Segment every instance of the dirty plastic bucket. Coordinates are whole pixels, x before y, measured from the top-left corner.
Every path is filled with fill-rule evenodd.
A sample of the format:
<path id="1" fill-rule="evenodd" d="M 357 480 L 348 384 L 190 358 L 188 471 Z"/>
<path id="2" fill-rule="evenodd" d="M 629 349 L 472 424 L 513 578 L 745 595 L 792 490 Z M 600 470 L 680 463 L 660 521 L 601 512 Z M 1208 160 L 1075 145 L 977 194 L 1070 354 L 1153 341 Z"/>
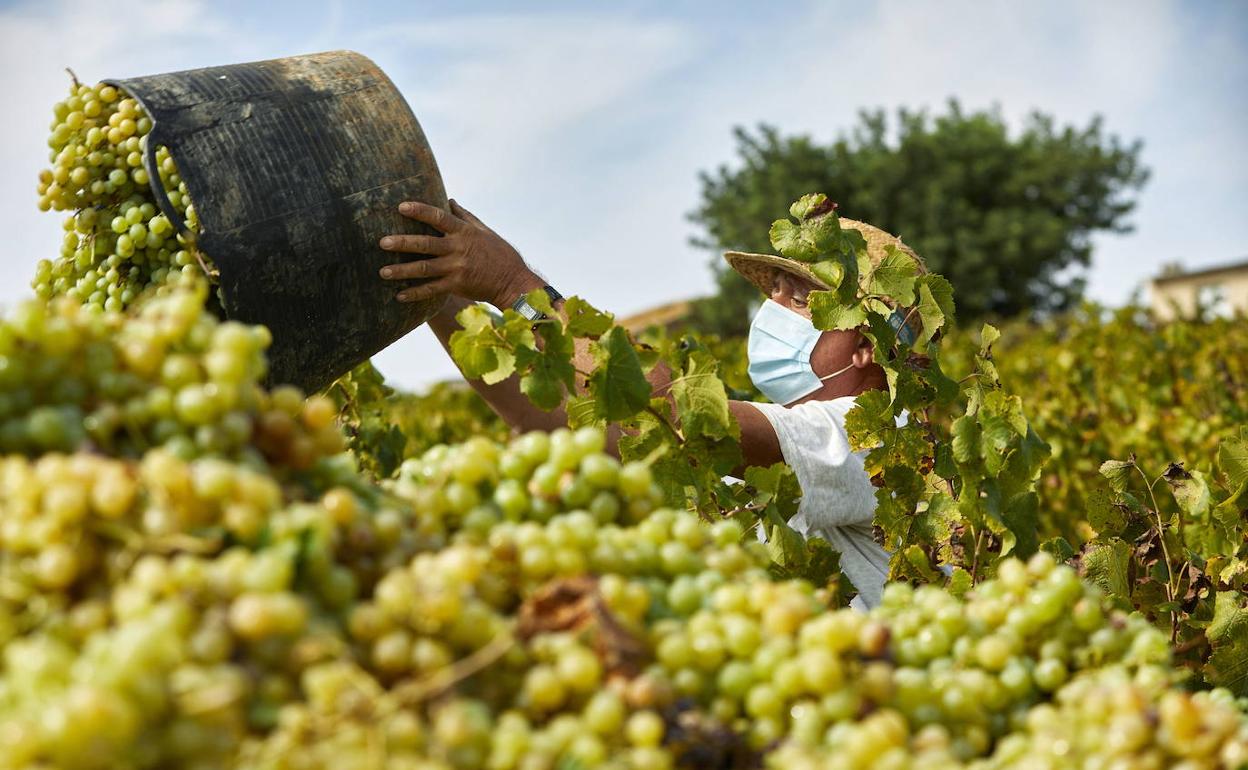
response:
<path id="1" fill-rule="evenodd" d="M 196 243 L 219 269 L 222 306 L 226 318 L 267 326 L 272 334 L 269 381 L 319 389 L 430 318 L 442 304 L 440 299 L 408 304 L 393 299 L 399 287 L 379 277 L 379 268 L 395 258 L 378 248 L 380 238 L 389 233 L 434 233 L 431 229 L 398 214 L 399 202 L 416 199 L 445 209 L 448 201 L 435 159 L 414 114 L 388 77 L 370 59 L 348 50 L 109 81 L 139 100 L 153 121 L 143 159 L 159 208 L 183 234 L 187 228 L 170 204 L 155 165 L 155 148 L 164 145 L 172 153 L 201 223 Z"/>

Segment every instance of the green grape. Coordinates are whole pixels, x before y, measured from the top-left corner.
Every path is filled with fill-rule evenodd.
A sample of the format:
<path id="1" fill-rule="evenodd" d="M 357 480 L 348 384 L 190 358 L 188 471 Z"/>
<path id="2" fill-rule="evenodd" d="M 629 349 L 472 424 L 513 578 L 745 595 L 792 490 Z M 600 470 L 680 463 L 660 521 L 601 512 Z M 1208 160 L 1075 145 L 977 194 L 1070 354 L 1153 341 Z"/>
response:
<path id="1" fill-rule="evenodd" d="M 646 465 L 639 463 L 627 463 L 619 471 L 619 483 L 622 494 L 632 497 L 640 497 L 647 494 L 653 481 L 650 470 Z"/>

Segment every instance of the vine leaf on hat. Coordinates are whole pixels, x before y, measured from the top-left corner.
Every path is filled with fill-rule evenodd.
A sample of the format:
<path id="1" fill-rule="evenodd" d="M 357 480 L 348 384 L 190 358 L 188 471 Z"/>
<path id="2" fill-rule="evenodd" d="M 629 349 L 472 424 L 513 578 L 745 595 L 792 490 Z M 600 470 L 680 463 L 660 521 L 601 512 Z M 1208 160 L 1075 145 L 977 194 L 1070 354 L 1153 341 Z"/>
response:
<path id="1" fill-rule="evenodd" d="M 835 211 L 836 205 L 821 194 L 805 195 L 790 207 L 790 214 L 797 222 L 787 219 L 776 220 L 772 225 L 769 234 L 772 245 L 784 257 L 807 263 L 819 262 L 822 258 L 857 254 L 865 249 L 865 241 L 857 231 L 841 228 Z"/>

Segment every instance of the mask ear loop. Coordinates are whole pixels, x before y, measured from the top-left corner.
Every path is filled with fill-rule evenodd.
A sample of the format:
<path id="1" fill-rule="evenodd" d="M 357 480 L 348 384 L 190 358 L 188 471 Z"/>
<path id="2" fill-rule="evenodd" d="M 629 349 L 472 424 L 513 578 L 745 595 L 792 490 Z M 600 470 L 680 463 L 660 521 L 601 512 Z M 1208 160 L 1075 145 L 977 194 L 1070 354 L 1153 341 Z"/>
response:
<path id="1" fill-rule="evenodd" d="M 817 378 L 821 381 L 826 381 L 848 371 L 854 367 L 854 365 L 851 361 L 851 363 L 837 371 Z"/>
<path id="2" fill-rule="evenodd" d="M 888 323 L 897 333 L 898 340 L 907 345 L 913 345 L 916 337 L 915 333 L 906 323 L 906 315 L 899 307 L 888 317 Z M 852 362 L 841 369 L 827 375 L 817 377 L 822 382 L 834 378 L 855 367 Z"/>

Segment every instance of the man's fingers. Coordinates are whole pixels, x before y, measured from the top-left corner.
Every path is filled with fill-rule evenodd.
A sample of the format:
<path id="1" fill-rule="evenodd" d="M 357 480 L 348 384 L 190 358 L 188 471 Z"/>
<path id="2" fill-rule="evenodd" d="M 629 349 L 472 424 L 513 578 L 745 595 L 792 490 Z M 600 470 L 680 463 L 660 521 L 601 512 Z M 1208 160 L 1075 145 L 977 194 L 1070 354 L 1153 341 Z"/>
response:
<path id="1" fill-rule="evenodd" d="M 482 227 L 487 227 L 482 221 L 452 198 L 449 202 L 452 213 L 457 217 L 468 222 L 478 225 Z"/>
<path id="2" fill-rule="evenodd" d="M 383 237 L 380 242 L 382 248 L 389 251 L 420 254 L 443 255 L 452 251 L 453 247 L 445 237 L 441 236 L 393 234 Z"/>
<path id="3" fill-rule="evenodd" d="M 463 224 L 461 220 L 440 208 L 416 201 L 408 201 L 400 204 L 399 211 L 403 215 L 429 225 L 444 233 L 453 232 L 461 228 Z"/>
<path id="4" fill-rule="evenodd" d="M 445 294 L 452 293 L 451 280 L 443 278 L 417 287 L 407 289 L 397 294 L 397 299 L 402 302 L 414 302 Z"/>
<path id="5" fill-rule="evenodd" d="M 385 266 L 379 271 L 382 278 L 394 280 L 407 279 L 419 279 L 445 275 L 453 271 L 458 266 L 458 261 L 452 257 L 441 257 L 432 259 L 417 260 Z"/>

